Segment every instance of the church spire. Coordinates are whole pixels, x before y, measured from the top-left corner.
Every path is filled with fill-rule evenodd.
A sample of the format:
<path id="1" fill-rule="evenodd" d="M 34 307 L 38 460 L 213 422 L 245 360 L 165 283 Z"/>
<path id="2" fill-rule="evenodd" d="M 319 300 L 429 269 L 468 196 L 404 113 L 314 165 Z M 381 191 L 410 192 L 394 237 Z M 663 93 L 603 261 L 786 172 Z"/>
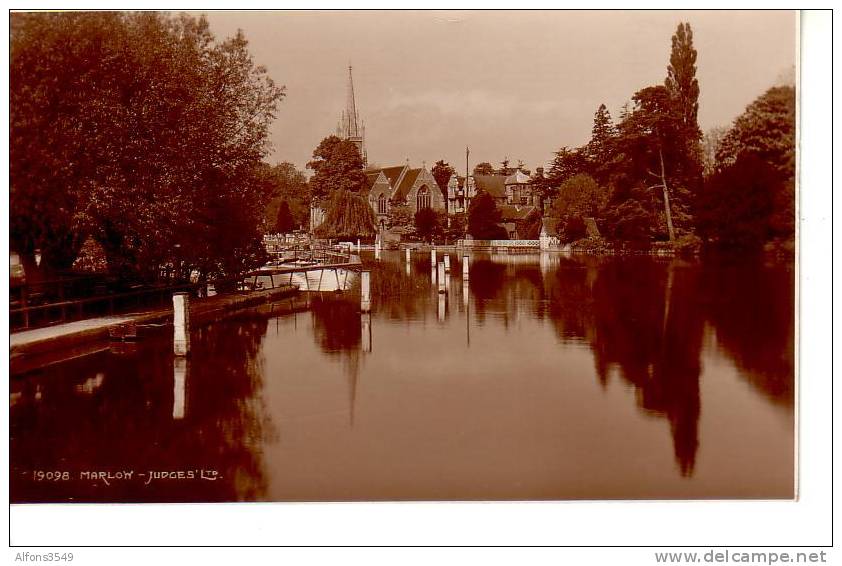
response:
<path id="1" fill-rule="evenodd" d="M 365 135 L 364 131 L 364 127 L 357 112 L 356 105 L 351 64 L 349 62 L 348 71 L 348 76 L 346 92 L 346 105 L 340 119 L 340 125 L 337 131 L 338 135 L 344 140 L 351 141 L 356 146 L 362 157 L 363 161 L 367 163 L 367 158 L 364 139 Z"/>
<path id="2" fill-rule="evenodd" d="M 345 115 L 347 122 L 346 130 L 347 132 L 347 137 L 360 137 L 359 118 L 356 108 L 352 72 L 352 67 L 349 63 L 348 70 L 348 80 L 346 96 L 346 104 Z"/>

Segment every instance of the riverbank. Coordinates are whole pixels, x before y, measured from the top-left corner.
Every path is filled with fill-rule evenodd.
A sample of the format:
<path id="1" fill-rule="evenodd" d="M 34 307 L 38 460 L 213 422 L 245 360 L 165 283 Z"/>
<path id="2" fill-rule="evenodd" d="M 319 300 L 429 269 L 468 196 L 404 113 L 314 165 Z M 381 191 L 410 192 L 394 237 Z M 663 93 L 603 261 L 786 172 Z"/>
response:
<path id="1" fill-rule="evenodd" d="M 95 343 L 108 339 L 111 328 L 130 323 L 141 327 L 145 325 L 166 325 L 172 323 L 172 307 L 125 314 L 89 319 L 15 333 L 10 336 L 10 373 L 18 373 L 26 368 L 36 368 L 41 362 L 47 363 L 50 357 L 60 354 L 73 356 L 73 352 L 86 352 L 96 348 Z M 190 306 L 190 320 L 193 325 L 205 324 L 217 319 L 225 313 L 247 307 L 290 296 L 298 292 L 298 287 L 294 285 L 284 285 L 276 288 L 239 294 L 229 294 L 193 300 Z"/>

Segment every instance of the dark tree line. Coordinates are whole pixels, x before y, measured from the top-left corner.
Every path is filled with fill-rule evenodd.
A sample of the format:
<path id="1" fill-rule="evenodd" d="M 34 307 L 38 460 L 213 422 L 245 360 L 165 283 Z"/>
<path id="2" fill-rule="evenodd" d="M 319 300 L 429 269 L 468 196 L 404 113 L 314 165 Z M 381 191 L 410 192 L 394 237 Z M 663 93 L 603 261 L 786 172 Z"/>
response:
<path id="1" fill-rule="evenodd" d="M 696 56 L 690 24 L 681 23 L 672 38 L 672 48 L 664 84 L 647 87 L 636 92 L 614 123 L 605 105 L 600 105 L 594 117 L 591 141 L 579 148 L 559 148 L 541 186 L 543 195 L 555 203 L 550 212 L 564 222 L 587 213 L 595 218 L 604 236 L 620 244 L 645 247 L 658 240 L 671 241 L 677 249 L 697 250 L 703 244 L 722 247 L 756 248 L 771 240 L 792 243 L 794 226 L 794 88 L 777 86 L 753 102 L 728 130 L 704 140 L 698 124 L 699 85 L 696 76 Z"/>
<path id="2" fill-rule="evenodd" d="M 103 246 L 111 273 L 131 278 L 154 279 L 165 265 L 180 266 L 182 275 L 198 270 L 203 277 L 230 276 L 261 262 L 265 207 L 273 186 L 262 160 L 269 151 L 268 128 L 285 93 L 252 58 L 242 32 L 220 42 L 210 33 L 207 20 L 186 15 L 175 16 L 152 12 L 13 13 L 10 52 L 10 125 L 11 245 L 31 267 L 35 249 L 40 249 L 44 271 L 59 271 L 70 267 L 82 243 L 90 236 Z"/>

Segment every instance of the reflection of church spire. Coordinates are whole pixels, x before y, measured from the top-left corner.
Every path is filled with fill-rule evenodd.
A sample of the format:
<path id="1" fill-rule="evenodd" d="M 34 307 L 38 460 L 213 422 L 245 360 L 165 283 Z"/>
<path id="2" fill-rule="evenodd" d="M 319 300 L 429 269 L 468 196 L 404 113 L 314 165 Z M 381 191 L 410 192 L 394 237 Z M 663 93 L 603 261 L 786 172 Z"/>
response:
<path id="1" fill-rule="evenodd" d="M 346 91 L 346 105 L 341 115 L 337 130 L 337 136 L 346 141 L 350 141 L 356 146 L 365 163 L 367 159 L 364 139 L 365 133 L 365 128 L 360 118 L 356 108 L 355 96 L 352 73 L 352 66 L 348 65 L 348 79 Z"/>

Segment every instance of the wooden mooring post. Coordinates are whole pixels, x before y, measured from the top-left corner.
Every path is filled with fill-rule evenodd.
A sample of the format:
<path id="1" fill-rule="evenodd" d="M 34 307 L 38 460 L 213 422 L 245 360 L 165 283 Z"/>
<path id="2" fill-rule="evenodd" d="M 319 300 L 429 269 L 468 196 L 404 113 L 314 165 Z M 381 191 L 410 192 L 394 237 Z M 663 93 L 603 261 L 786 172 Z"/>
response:
<path id="1" fill-rule="evenodd" d="M 361 271 L 361 311 L 365 313 L 371 311 L 371 300 L 370 283 L 371 275 L 370 271 Z"/>
<path id="2" fill-rule="evenodd" d="M 438 263 L 438 293 L 446 293 L 445 278 L 446 280 L 445 271 L 445 267 L 444 263 Z"/>
<path id="3" fill-rule="evenodd" d="M 173 294 L 173 320 L 174 332 L 173 351 L 176 356 L 188 356 L 190 349 L 189 326 L 189 294 L 184 292 Z"/>
<path id="4" fill-rule="evenodd" d="M 450 272 L 450 256 L 449 254 L 445 254 L 444 259 L 444 264 L 445 272 L 448 273 Z"/>
<path id="5" fill-rule="evenodd" d="M 469 279 L 469 256 L 467 255 L 463 255 L 462 267 L 462 271 L 463 279 Z"/>

